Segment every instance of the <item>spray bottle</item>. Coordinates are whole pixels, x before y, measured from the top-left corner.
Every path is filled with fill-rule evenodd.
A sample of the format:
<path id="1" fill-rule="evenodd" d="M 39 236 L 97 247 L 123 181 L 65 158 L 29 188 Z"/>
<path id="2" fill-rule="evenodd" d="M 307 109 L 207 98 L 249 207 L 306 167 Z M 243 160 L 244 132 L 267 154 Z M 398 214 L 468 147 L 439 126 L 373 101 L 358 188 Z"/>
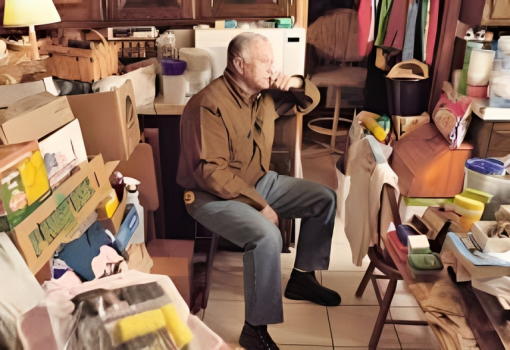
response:
<path id="1" fill-rule="evenodd" d="M 141 182 L 133 178 L 128 177 L 124 177 L 124 183 L 126 184 L 127 192 L 127 204 L 132 203 L 135 207 L 139 217 L 139 224 L 136 230 L 130 240 L 128 244 L 136 244 L 143 243 L 145 239 L 144 228 L 145 230 L 144 221 L 144 208 L 140 205 L 138 197 L 139 193 L 138 188 Z"/>

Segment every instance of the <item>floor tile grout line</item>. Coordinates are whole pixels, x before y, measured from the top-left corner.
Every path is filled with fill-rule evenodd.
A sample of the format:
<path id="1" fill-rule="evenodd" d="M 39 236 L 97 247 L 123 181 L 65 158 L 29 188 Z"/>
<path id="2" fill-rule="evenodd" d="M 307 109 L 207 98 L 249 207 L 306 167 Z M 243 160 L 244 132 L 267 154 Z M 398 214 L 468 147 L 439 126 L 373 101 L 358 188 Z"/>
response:
<path id="1" fill-rule="evenodd" d="M 326 307 L 327 316 L 328 320 L 328 322 L 330 333 L 331 338 L 332 348 L 334 350 L 335 348 L 334 340 L 332 332 L 331 322 L 329 314 L 329 307 Z"/>

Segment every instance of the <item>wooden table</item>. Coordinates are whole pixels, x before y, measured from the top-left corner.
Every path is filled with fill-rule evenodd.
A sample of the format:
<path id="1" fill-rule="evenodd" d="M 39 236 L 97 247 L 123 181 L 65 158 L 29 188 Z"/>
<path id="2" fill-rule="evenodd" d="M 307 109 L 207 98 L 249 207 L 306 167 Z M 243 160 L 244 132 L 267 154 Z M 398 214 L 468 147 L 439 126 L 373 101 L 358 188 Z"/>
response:
<path id="1" fill-rule="evenodd" d="M 503 310 L 496 298 L 489 294 L 475 289 L 471 287 L 471 282 L 453 282 L 454 278 L 452 267 L 448 265 L 441 271 L 434 274 L 413 276 L 407 262 L 402 262 L 388 239 L 386 234 L 382 234 L 381 238 L 384 245 L 402 276 L 424 312 L 427 309 L 423 306 L 427 301 L 428 296 L 426 291 L 430 291 L 434 285 L 439 281 L 453 285 L 457 295 L 452 297 L 461 302 L 464 313 L 467 323 L 470 327 L 478 343 L 480 349 L 495 350 L 500 349 L 510 349 L 510 311 Z M 440 308 L 442 305 L 434 305 Z"/>

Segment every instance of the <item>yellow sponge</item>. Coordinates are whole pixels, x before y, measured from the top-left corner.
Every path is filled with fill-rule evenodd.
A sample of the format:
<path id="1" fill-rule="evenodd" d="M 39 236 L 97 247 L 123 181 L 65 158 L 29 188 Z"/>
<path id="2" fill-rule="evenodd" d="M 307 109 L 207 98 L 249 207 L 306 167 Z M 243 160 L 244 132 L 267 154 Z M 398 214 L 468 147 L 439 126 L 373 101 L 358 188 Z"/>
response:
<path id="1" fill-rule="evenodd" d="M 462 208 L 469 210 L 478 211 L 483 211 L 484 209 L 484 204 L 481 202 L 477 200 L 466 197 L 462 195 L 456 195 L 454 199 L 454 203 Z"/>
<path id="2" fill-rule="evenodd" d="M 114 189 L 111 189 L 105 198 L 101 201 L 96 210 L 98 214 L 98 219 L 101 220 L 107 219 L 112 217 L 116 211 L 116 210 L 119 205 L 119 201 L 117 197 L 116 193 Z"/>
<path id="3" fill-rule="evenodd" d="M 120 344 L 144 335 L 146 335 L 156 331 L 162 328 L 166 328 L 165 318 L 161 309 L 157 309 L 148 311 L 124 318 L 118 321 L 115 326 L 113 332 L 113 339 L 115 344 Z"/>
<path id="4" fill-rule="evenodd" d="M 190 342 L 193 338 L 193 334 L 189 328 L 181 319 L 174 304 L 168 304 L 160 309 L 163 313 L 166 324 L 167 329 L 172 336 L 176 344 L 179 349 Z"/>

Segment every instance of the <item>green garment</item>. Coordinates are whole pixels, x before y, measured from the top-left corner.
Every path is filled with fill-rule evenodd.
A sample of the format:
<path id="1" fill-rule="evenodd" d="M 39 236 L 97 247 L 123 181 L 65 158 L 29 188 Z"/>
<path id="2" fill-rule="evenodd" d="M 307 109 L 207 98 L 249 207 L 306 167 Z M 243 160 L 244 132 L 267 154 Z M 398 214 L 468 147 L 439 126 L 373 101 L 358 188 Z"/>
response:
<path id="1" fill-rule="evenodd" d="M 392 6 L 393 0 L 383 0 L 380 4 L 381 8 L 378 28 L 377 35 L 377 37 L 375 41 L 375 45 L 378 46 L 383 45 L 386 33 Z"/>

